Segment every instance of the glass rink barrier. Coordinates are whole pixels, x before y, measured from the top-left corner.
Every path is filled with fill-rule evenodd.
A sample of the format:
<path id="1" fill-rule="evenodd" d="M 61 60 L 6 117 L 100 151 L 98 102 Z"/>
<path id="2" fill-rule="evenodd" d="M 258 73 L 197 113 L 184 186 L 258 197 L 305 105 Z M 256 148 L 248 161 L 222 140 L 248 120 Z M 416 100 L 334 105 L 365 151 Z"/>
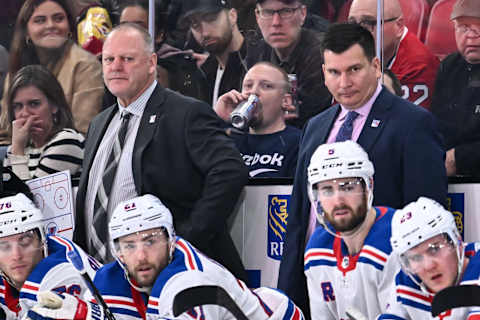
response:
<path id="1" fill-rule="evenodd" d="M 266 178 L 250 180 L 249 184 L 245 187 L 233 213 L 230 219 L 231 234 L 250 278 L 252 287 L 264 286 L 277 287 L 278 273 L 289 214 L 290 199 L 293 179 L 278 179 Z M 459 230 L 464 240 L 468 242 L 480 240 L 480 178 L 455 177 L 449 179 L 447 209 L 453 213 Z"/>

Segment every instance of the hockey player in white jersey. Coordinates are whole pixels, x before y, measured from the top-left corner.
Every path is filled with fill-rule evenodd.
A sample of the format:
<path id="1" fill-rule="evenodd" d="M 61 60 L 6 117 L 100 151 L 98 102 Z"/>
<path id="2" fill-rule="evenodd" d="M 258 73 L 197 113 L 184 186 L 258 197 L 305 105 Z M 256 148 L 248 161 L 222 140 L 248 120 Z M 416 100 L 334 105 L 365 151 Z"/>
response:
<path id="1" fill-rule="evenodd" d="M 385 207 L 372 207 L 373 197 L 373 183 L 374 167 L 367 154 L 358 144 L 352 141 L 320 145 L 312 156 L 308 169 L 308 188 L 310 200 L 317 215 L 317 219 L 322 226 L 317 228 L 311 237 L 307 245 L 304 258 L 304 270 L 306 277 L 312 319 L 348 319 L 346 312 L 349 308 L 355 308 L 369 319 L 373 319 L 385 309 L 387 300 L 393 293 L 394 275 L 400 268 L 398 260 L 391 254 L 392 250 L 389 242 L 391 220 L 395 210 Z"/>
<path id="2" fill-rule="evenodd" d="M 99 265 L 94 259 L 86 255 L 81 249 L 69 240 L 56 236 L 45 236 L 44 223 L 44 218 L 40 210 L 36 208 L 32 201 L 20 192 L 18 195 L 0 198 L 0 306 L 5 313 L 7 319 L 21 319 L 36 302 L 38 291 L 53 291 L 61 293 L 65 292 L 81 298 L 88 290 L 83 280 L 67 259 L 67 252 L 71 250 L 77 251 L 86 266 L 87 272 L 93 277 Z"/>
<path id="3" fill-rule="evenodd" d="M 402 269 L 395 278 L 396 286 L 396 299 L 391 302 L 386 312 L 377 319 L 409 319 L 416 320 L 439 319 L 480 319 L 480 310 L 477 306 L 469 308 L 465 307 L 452 309 L 442 313 L 435 319 L 431 314 L 431 303 L 435 294 L 445 288 L 457 285 L 480 285 L 480 253 L 478 253 L 478 243 L 464 243 L 461 239 L 452 214 L 435 201 L 421 196 L 417 201 L 409 204 L 403 209 L 396 212 L 392 221 L 392 232 L 391 243 L 394 251 L 400 258 Z"/>
<path id="4" fill-rule="evenodd" d="M 187 312 L 180 315 L 173 315 L 173 301 L 177 294 L 185 289 L 198 286 L 217 286 L 224 289 L 248 319 L 304 319 L 301 311 L 284 294 L 266 289 L 253 292 L 241 281 L 237 279 L 226 269 L 216 262 L 208 258 L 196 249 L 187 241 L 175 235 L 170 211 L 163 205 L 159 199 L 151 195 L 145 195 L 119 204 L 112 215 L 109 225 L 112 252 L 116 261 L 101 268 L 96 274 L 94 282 L 116 320 L 157 319 L 235 319 L 225 308 L 217 305 L 207 305 L 189 308 Z M 62 308 L 71 310 L 71 297 L 65 296 L 56 299 L 52 297 L 41 307 L 37 307 L 33 310 L 44 319 L 80 319 L 64 317 Z M 101 319 L 103 315 L 96 318 Z"/>

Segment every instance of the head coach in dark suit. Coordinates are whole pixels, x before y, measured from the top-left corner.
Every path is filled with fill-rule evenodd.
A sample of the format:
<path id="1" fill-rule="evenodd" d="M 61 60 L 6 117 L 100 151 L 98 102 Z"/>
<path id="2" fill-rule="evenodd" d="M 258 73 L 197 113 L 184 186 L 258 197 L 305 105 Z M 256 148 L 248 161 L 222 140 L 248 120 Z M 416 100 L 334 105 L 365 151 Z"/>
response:
<path id="1" fill-rule="evenodd" d="M 325 36 L 322 48 L 324 63 L 323 68 L 326 85 L 338 103 L 310 120 L 303 131 L 288 220 L 286 241 L 281 263 L 278 286 L 288 294 L 301 307 L 308 309 L 303 268 L 303 256 L 308 233 L 314 226 L 315 218 L 310 216 L 310 205 L 307 192 L 307 168 L 313 153 L 320 144 L 351 139 L 360 144 L 368 154 L 375 167 L 374 205 L 383 205 L 399 208 L 423 196 L 434 199 L 442 204 L 446 204 L 447 180 L 444 165 L 445 155 L 433 116 L 427 111 L 409 102 L 390 93 L 380 82 L 381 72 L 379 59 L 375 55 L 375 42 L 370 32 L 357 24 L 337 24 L 331 26 Z"/>
<path id="2" fill-rule="evenodd" d="M 144 29 L 136 25 L 126 23 L 118 26 L 111 31 L 104 44 L 102 53 L 103 75 L 106 86 L 117 98 L 117 102 L 96 117 L 89 126 L 85 146 L 85 155 L 76 204 L 76 215 L 74 240 L 103 262 L 112 261 L 108 243 L 107 222 L 115 206 L 122 201 L 147 193 L 157 196 L 172 212 L 177 233 L 189 241 L 206 254 L 221 263 L 241 279 L 246 280 L 246 274 L 226 226 L 227 217 L 232 211 L 239 195 L 248 178 L 248 173 L 239 153 L 221 128 L 221 121 L 207 104 L 163 88 L 156 81 L 156 58 L 151 37 Z"/>

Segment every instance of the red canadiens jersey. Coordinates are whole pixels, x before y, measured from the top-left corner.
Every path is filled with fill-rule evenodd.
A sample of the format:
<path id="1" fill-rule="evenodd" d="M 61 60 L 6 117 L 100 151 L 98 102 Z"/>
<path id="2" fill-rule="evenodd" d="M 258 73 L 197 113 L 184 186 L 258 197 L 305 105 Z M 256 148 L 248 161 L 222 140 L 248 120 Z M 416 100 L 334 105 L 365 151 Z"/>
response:
<path id="1" fill-rule="evenodd" d="M 411 34 L 406 27 L 396 54 L 390 63 L 389 67 L 399 80 L 402 85 L 403 97 L 415 104 L 430 110 L 431 100 L 433 93 L 436 75 L 440 63 L 437 57 L 433 55 L 425 45 L 412 33 Z"/>

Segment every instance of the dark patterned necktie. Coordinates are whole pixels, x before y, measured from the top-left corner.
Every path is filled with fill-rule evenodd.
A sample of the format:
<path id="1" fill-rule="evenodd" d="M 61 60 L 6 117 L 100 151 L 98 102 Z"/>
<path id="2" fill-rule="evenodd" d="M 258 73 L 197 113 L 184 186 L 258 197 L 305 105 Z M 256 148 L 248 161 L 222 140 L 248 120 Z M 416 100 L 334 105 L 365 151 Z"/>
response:
<path id="1" fill-rule="evenodd" d="M 110 252 L 108 252 L 108 230 L 107 211 L 110 193 L 112 188 L 120 158 L 124 144 L 131 113 L 124 111 L 121 116 L 121 124 L 116 136 L 104 170 L 101 182 L 97 191 L 94 204 L 93 221 L 91 228 L 90 253 L 98 260 L 102 262 L 108 262 L 112 256 Z"/>
<path id="2" fill-rule="evenodd" d="M 343 123 L 338 132 L 336 137 L 335 142 L 340 142 L 348 140 L 351 140 L 352 136 L 353 128 L 353 122 L 359 115 L 360 114 L 354 111 L 348 111 L 346 119 Z"/>

